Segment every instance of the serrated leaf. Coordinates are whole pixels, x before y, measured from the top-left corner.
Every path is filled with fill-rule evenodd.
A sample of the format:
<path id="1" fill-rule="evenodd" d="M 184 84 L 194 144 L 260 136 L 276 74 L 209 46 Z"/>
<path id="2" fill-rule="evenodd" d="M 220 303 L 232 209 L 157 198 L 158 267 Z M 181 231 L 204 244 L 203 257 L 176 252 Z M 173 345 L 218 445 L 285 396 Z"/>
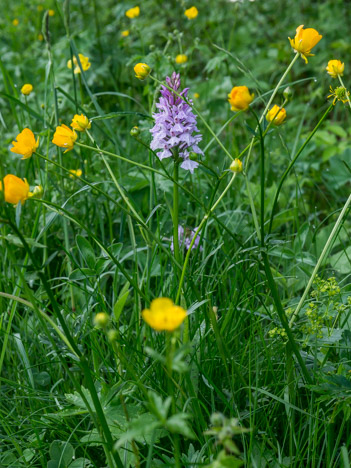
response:
<path id="1" fill-rule="evenodd" d="M 137 419 L 131 422 L 127 431 L 123 433 L 115 445 L 115 449 L 122 447 L 126 442 L 130 442 L 136 440 L 140 442 L 144 442 L 145 441 L 150 444 L 153 432 L 161 426 L 160 422 L 156 420 L 155 416 L 149 413 L 145 413 Z"/>
<path id="2" fill-rule="evenodd" d="M 170 417 L 167 421 L 165 426 L 169 431 L 173 433 L 180 434 L 188 438 L 192 439 L 196 438 L 194 433 L 188 424 L 189 415 L 185 413 L 179 413 Z"/>

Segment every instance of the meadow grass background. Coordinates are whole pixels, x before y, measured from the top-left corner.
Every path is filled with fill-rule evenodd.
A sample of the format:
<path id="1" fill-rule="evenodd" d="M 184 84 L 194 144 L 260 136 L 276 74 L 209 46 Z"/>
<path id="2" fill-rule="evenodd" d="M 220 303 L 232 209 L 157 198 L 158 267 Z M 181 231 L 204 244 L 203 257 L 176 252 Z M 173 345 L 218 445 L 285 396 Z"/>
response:
<path id="1" fill-rule="evenodd" d="M 0 285 L 0 467 L 210 467 L 350 467 L 351 338 L 350 325 L 350 220 L 346 210 L 313 285 L 288 333 L 281 323 L 282 313 L 291 319 L 349 194 L 351 159 L 349 106 L 337 101 L 302 152 L 283 184 L 269 236 L 268 229 L 279 180 L 330 105 L 329 86 L 339 86 L 324 70 L 330 59 L 345 61 L 344 83 L 349 85 L 351 12 L 346 1 L 249 1 L 197 0 L 198 16 L 189 22 L 183 12 L 192 2 L 143 0 L 138 18 L 128 19 L 124 13 L 137 3 L 106 0 L 13 1 L 5 7 L 0 19 L 0 132 L 0 173 L 26 177 L 31 187 L 42 185 L 43 198 L 31 199 L 16 208 L 0 201 L 1 256 Z M 173 187 L 171 159 L 161 163 L 149 148 L 154 106 L 159 97 L 159 85 L 151 79 L 138 81 L 132 69 L 138 61 L 150 64 L 153 76 L 162 81 L 176 70 L 207 125 L 219 136 L 220 146 L 201 118 L 197 118 L 205 154 L 195 174 L 179 169 L 179 224 L 190 230 L 197 226 L 229 183 L 231 161 L 221 145 L 235 158 L 256 137 L 247 172 L 239 174 L 202 230 L 199 248 L 191 252 L 180 301 L 190 316 L 175 335 L 154 332 L 141 318 L 141 312 L 155 298 L 165 296 L 175 300 L 180 279 L 171 252 Z M 246 85 L 256 96 L 251 108 L 260 116 L 275 86 L 295 55 L 288 41 L 301 23 L 323 35 L 307 65 L 299 57 L 273 102 L 281 106 L 286 85 L 292 90 L 284 125 L 270 129 L 262 142 L 253 112 L 243 112 L 221 129 L 234 115 L 226 99 L 233 86 Z M 161 174 L 79 145 L 65 155 L 51 142 L 56 125 L 69 123 L 76 112 L 92 118 L 91 134 L 99 148 L 156 170 Z M 13 139 L 27 126 L 40 138 L 39 153 L 24 161 L 9 151 Z M 67 68 L 67 61 L 80 53 L 90 58 L 91 68 L 79 76 Z M 267 235 L 263 246 L 255 230 L 246 181 L 251 189 L 255 209 Z M 111 318 L 106 329 L 94 326 L 94 316 L 103 311 Z M 26 98 L 19 92 L 23 84 L 32 83 L 34 91 Z M 177 65 L 174 58 L 181 53 L 188 56 L 186 64 Z M 84 133 L 79 135 L 79 143 L 95 147 Z M 69 170 L 82 169 L 82 178 L 71 178 Z M 135 125 L 141 130 L 137 139 L 129 134 Z M 264 150 L 265 170 L 262 179 L 261 151 Z M 260 197 L 264 182 L 264 207 Z"/>

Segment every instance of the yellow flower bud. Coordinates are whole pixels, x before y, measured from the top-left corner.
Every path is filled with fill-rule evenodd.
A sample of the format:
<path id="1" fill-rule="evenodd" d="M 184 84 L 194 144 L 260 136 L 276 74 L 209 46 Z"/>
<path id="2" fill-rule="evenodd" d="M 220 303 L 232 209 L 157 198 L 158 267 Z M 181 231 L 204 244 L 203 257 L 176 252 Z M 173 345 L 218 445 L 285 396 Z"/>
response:
<path id="1" fill-rule="evenodd" d="M 243 165 L 241 160 L 237 158 L 231 163 L 230 168 L 230 170 L 233 172 L 238 173 L 242 172 L 243 168 Z"/>
<path id="2" fill-rule="evenodd" d="M 187 62 L 188 58 L 185 54 L 181 54 L 177 55 L 175 60 L 177 64 L 183 64 Z"/>
<path id="3" fill-rule="evenodd" d="M 19 21 L 16 17 L 12 22 L 12 23 L 16 28 L 19 24 Z"/>
<path id="4" fill-rule="evenodd" d="M 140 14 L 140 10 L 139 6 L 137 6 L 132 8 L 128 10 L 127 10 L 125 14 L 128 18 L 133 19 L 139 16 Z"/>
<path id="5" fill-rule="evenodd" d="M 48 11 L 48 15 L 51 17 L 55 15 L 55 11 L 53 9 L 49 9 Z"/>
<path id="6" fill-rule="evenodd" d="M 105 327 L 109 324 L 110 318 L 108 314 L 104 312 L 99 312 L 101 313 L 97 313 L 94 318 L 94 323 L 96 327 L 103 328 L 107 328 Z"/>
<path id="7" fill-rule="evenodd" d="M 245 86 L 236 86 L 238 87 L 233 87 L 231 91 L 228 95 L 228 100 L 231 106 L 231 110 L 236 111 L 247 110 L 254 97 L 254 94 L 250 94 L 249 89 Z"/>
<path id="8" fill-rule="evenodd" d="M 305 60 L 305 63 L 308 63 L 307 57 L 312 56 L 311 51 L 314 46 L 321 40 L 323 36 L 321 35 L 313 28 L 303 29 L 303 25 L 300 25 L 296 30 L 296 34 L 294 39 L 289 38 L 290 44 L 296 53 L 300 53 L 302 58 Z"/>
<path id="9" fill-rule="evenodd" d="M 142 315 L 146 323 L 157 331 L 173 331 L 181 325 L 187 315 L 186 311 L 181 307 L 175 305 L 171 299 L 165 298 L 157 298 L 152 301 L 149 309 L 143 310 Z"/>
<path id="10" fill-rule="evenodd" d="M 200 97 L 200 94 L 196 92 L 194 94 L 194 98 L 197 99 Z"/>
<path id="11" fill-rule="evenodd" d="M 121 32 L 121 36 L 124 37 L 125 37 L 129 36 L 130 32 L 129 30 L 125 30 Z"/>
<path id="12" fill-rule="evenodd" d="M 192 6 L 192 7 L 186 10 L 185 11 L 184 13 L 186 17 L 190 20 L 195 19 L 198 15 L 198 9 L 194 6 Z"/>
<path id="13" fill-rule="evenodd" d="M 274 125 L 278 126 L 282 124 L 285 121 L 286 117 L 286 111 L 284 108 L 280 108 L 278 105 L 274 105 L 267 113 L 266 118 L 268 122 L 272 122 Z"/>
<path id="14" fill-rule="evenodd" d="M 330 60 L 326 68 L 328 74 L 333 78 L 337 78 L 338 76 L 342 77 L 343 76 L 344 68 L 344 63 L 343 63 L 339 60 Z"/>
<path id="15" fill-rule="evenodd" d="M 75 129 L 76 131 L 83 132 L 87 129 L 90 129 L 91 127 L 91 123 L 88 118 L 84 115 L 83 114 L 79 115 L 75 114 L 73 118 L 71 123 L 71 127 Z"/>
<path id="16" fill-rule="evenodd" d="M 33 90 L 33 86 L 30 84 L 24 84 L 21 89 L 21 93 L 24 95 L 29 95 Z"/>
<path id="17" fill-rule="evenodd" d="M 146 78 L 147 78 L 151 71 L 151 69 L 147 64 L 143 63 L 139 63 L 135 65 L 134 69 L 135 75 L 138 79 L 143 80 Z"/>
<path id="18" fill-rule="evenodd" d="M 133 137 L 138 137 L 140 135 L 140 131 L 139 127 L 135 126 L 130 130 L 130 135 Z"/>
<path id="19" fill-rule="evenodd" d="M 107 335 L 109 342 L 113 343 L 113 342 L 117 340 L 118 336 L 118 334 L 117 330 L 113 329 L 109 329 L 111 330 L 108 330 Z"/>

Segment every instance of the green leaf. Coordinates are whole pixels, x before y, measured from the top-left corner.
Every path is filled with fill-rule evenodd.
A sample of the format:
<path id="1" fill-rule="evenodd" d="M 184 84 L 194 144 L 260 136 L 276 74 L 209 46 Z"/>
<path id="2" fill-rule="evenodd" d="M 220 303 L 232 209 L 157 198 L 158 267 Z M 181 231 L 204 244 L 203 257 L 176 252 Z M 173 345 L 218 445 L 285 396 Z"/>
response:
<path id="1" fill-rule="evenodd" d="M 96 271 L 88 268 L 81 268 L 73 271 L 71 273 L 69 277 L 71 281 L 85 280 L 89 277 L 92 277 L 97 276 Z"/>
<path id="2" fill-rule="evenodd" d="M 123 433 L 118 441 L 115 445 L 115 449 L 122 447 L 126 442 L 130 442 L 134 440 L 141 442 L 151 443 L 152 433 L 157 429 L 161 427 L 161 423 L 156 420 L 155 416 L 149 413 L 145 413 L 136 420 L 132 421 L 129 425 L 129 429 L 124 433 Z"/>
<path id="3" fill-rule="evenodd" d="M 60 440 L 56 440 L 52 442 L 49 451 L 50 456 L 52 462 L 58 461 L 59 463 L 58 468 L 62 468 L 68 466 L 74 456 L 74 451 L 73 446 L 69 443 Z M 54 464 L 52 464 L 53 466 L 49 468 L 54 468 Z M 49 467 L 49 461 L 48 466 Z"/>
<path id="4" fill-rule="evenodd" d="M 114 306 L 114 317 L 116 322 L 118 322 L 124 307 L 129 295 L 129 291 L 128 289 L 130 285 L 129 282 L 126 282 L 122 289 Z"/>
<path id="5" fill-rule="evenodd" d="M 50 376 L 46 371 L 43 371 L 36 374 L 33 374 L 35 384 L 39 385 L 40 386 L 45 386 L 49 385 L 51 381 L 51 377 Z"/>
<path id="6" fill-rule="evenodd" d="M 85 458 L 79 458 L 75 460 L 69 465 L 69 468 L 88 468 L 93 466 L 91 462 L 87 459 Z"/>
<path id="7" fill-rule="evenodd" d="M 94 269 L 94 268 L 96 261 L 95 254 L 93 248 L 87 239 L 77 234 L 76 238 L 76 242 L 79 250 L 88 267 L 92 269 Z"/>
<path id="8" fill-rule="evenodd" d="M 165 426 L 170 432 L 180 434 L 188 438 L 192 439 L 196 438 L 194 433 L 188 424 L 189 415 L 184 413 L 179 413 L 170 417 L 167 421 Z"/>

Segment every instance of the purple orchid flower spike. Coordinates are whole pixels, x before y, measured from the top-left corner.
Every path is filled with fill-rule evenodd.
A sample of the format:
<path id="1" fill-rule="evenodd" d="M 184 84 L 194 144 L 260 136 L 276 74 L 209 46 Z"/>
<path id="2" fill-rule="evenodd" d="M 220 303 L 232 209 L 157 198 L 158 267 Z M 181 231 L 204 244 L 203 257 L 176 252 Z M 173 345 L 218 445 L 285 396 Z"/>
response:
<path id="1" fill-rule="evenodd" d="M 199 154 L 204 154 L 197 144 L 202 140 L 202 134 L 192 134 L 198 131 L 196 117 L 192 110 L 191 106 L 163 85 L 160 92 L 162 96 L 156 105 L 158 112 L 153 114 L 155 121 L 155 125 L 150 131 L 152 135 L 152 141 L 150 146 L 152 150 L 163 150 L 156 153 L 160 160 L 174 156 L 172 150 L 177 149 L 179 155 L 183 160 L 181 167 L 193 173 L 194 169 L 198 167 L 198 162 L 192 160 L 189 156 L 190 151 Z M 166 84 L 180 95 L 186 97 L 189 89 L 188 87 L 179 92 L 180 84 L 180 75 L 174 72 L 171 78 L 167 77 Z M 189 100 L 190 104 L 193 101 Z"/>

